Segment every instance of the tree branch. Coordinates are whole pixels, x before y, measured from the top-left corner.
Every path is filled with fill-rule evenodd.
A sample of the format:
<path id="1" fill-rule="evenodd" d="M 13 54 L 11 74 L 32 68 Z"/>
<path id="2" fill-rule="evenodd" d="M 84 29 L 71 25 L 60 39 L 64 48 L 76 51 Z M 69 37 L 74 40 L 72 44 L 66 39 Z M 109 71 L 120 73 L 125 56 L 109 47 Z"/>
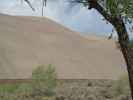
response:
<path id="1" fill-rule="evenodd" d="M 43 17 L 44 9 L 44 5 L 46 8 L 47 2 L 47 0 L 43 0 L 42 3 L 42 15 Z"/>
<path id="2" fill-rule="evenodd" d="M 34 12 L 35 10 L 35 8 L 34 8 L 29 0 L 24 0 L 29 6 Z"/>
<path id="3" fill-rule="evenodd" d="M 105 19 L 111 23 L 112 23 L 113 19 L 113 17 L 107 13 L 105 9 L 96 1 L 98 0 L 73 0 L 70 2 L 75 3 L 81 3 L 88 6 L 88 9 L 92 9 L 93 8 L 97 10 Z"/>
<path id="4" fill-rule="evenodd" d="M 112 24 L 114 21 L 116 19 L 109 14 L 107 12 L 96 0 L 88 0 L 89 4 L 89 9 L 95 8 L 93 9 L 95 9 L 108 21 Z"/>
<path id="5" fill-rule="evenodd" d="M 69 2 L 73 3 L 77 3 L 88 4 L 88 2 L 86 1 L 77 0 L 73 0 Z"/>

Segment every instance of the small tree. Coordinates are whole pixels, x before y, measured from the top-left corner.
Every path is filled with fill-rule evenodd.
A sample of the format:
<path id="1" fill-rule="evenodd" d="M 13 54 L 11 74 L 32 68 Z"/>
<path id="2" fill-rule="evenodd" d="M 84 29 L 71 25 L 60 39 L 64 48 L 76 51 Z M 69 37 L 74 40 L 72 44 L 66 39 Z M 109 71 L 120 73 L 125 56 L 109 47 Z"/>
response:
<path id="1" fill-rule="evenodd" d="M 32 78 L 33 82 L 32 84 L 34 92 L 35 93 L 37 94 L 35 95 L 44 95 L 49 96 L 54 94 L 54 92 L 56 85 L 56 76 L 55 69 L 51 64 L 47 66 L 46 67 L 42 65 L 35 69 L 32 74 Z"/>

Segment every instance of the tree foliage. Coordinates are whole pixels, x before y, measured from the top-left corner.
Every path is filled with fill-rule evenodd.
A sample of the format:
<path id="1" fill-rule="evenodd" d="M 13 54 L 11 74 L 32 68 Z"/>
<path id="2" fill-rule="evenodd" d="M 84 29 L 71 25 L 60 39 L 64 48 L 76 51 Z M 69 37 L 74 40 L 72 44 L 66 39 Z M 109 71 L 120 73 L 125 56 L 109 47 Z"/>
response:
<path id="1" fill-rule="evenodd" d="M 80 3 L 84 5 L 86 7 L 91 8 L 89 7 L 90 3 L 91 2 L 95 2 L 95 1 L 99 3 L 101 7 L 102 6 L 104 8 L 105 12 L 113 17 L 121 17 L 123 20 L 125 24 L 130 24 L 129 29 L 131 33 L 133 30 L 133 0 L 64 0 L 65 2 L 69 2 L 70 4 L 74 3 L 77 4 L 75 3 Z M 55 0 L 39 0 L 42 1 L 42 15 L 43 17 L 43 12 L 44 6 L 48 5 L 47 4 L 47 2 L 50 2 Z M 23 0 L 29 5 L 34 12 L 35 10 L 35 9 L 32 5 L 30 1 L 31 0 Z M 71 6 L 73 6 L 72 4 Z"/>
<path id="2" fill-rule="evenodd" d="M 91 5 L 90 4 L 91 1 L 95 2 L 96 1 L 104 8 L 105 12 L 113 17 L 121 17 L 123 20 L 125 24 L 129 24 L 132 25 L 133 21 L 133 0 L 71 0 L 71 2 L 76 3 L 80 3 L 84 5 L 85 6 Z M 130 29 L 132 28 L 131 26 Z"/>

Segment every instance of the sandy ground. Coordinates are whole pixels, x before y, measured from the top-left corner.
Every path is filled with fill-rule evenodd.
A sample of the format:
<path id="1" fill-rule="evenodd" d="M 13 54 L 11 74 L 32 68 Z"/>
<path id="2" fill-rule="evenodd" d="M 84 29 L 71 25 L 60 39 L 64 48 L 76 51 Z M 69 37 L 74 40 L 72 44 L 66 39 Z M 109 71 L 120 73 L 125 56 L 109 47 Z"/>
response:
<path id="1" fill-rule="evenodd" d="M 102 38 L 94 36 L 90 36 L 86 38 L 79 35 L 79 34 L 72 31 L 48 19 L 44 18 L 27 17 L 23 17 L 9 16 L 0 14 L 0 78 L 3 79 L 25 78 L 29 78 L 33 69 L 39 65 L 43 65 L 52 64 L 56 67 L 57 75 L 59 79 L 116 79 L 122 74 L 126 72 L 125 63 L 122 56 L 121 52 L 117 48 L 113 40 L 107 40 L 106 38 Z"/>

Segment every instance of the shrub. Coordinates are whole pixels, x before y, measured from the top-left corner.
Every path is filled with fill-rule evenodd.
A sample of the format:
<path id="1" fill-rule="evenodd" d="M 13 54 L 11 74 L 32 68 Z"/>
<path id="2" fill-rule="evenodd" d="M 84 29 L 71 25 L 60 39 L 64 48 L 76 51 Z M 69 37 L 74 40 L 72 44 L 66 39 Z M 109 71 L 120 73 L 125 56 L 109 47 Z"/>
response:
<path id="1" fill-rule="evenodd" d="M 56 76 L 55 69 L 51 64 L 47 66 L 44 66 L 42 65 L 35 69 L 32 74 L 32 78 L 33 82 L 32 83 L 33 89 L 37 96 L 38 95 L 43 95 L 50 96 L 54 94 L 54 91 L 56 87 Z"/>
<path id="2" fill-rule="evenodd" d="M 129 84 L 128 75 L 122 75 L 113 85 L 112 87 L 113 95 L 117 97 L 117 96 L 124 95 L 130 96 L 130 89 Z"/>

